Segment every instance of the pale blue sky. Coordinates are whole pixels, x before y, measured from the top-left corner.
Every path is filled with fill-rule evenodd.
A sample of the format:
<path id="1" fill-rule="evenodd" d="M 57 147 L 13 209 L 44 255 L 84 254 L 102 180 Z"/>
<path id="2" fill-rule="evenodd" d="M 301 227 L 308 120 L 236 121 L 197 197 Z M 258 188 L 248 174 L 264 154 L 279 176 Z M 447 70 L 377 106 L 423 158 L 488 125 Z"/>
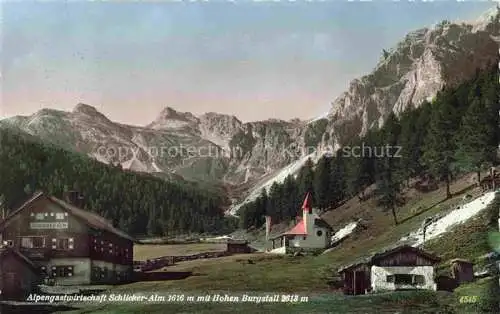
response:
<path id="1" fill-rule="evenodd" d="M 273 3 L 229 2 L 185 3 L 115 3 L 111 2 L 47 3 L 2 3 L 2 101 L 0 105 L 0 116 L 32 113 L 43 107 L 71 110 L 79 101 L 93 105 L 113 120 L 140 125 L 147 124 L 166 106 L 195 113 L 211 111 L 234 114 L 244 121 L 272 118 L 311 118 L 328 110 L 331 102 L 347 87 L 350 80 L 369 72 L 379 60 L 381 49 L 393 47 L 407 32 L 444 20 L 473 19 L 495 4 L 491 2 L 462 2 L 450 1 L 428 2 L 322 2 Z"/>

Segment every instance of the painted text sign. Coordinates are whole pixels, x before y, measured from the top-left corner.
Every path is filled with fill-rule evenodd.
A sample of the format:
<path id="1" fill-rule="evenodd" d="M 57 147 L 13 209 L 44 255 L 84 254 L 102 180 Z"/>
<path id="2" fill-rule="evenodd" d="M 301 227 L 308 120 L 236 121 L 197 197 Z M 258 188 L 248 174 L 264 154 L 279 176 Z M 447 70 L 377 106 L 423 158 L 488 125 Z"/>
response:
<path id="1" fill-rule="evenodd" d="M 31 222 L 30 224 L 30 228 L 33 229 L 68 229 L 68 222 Z"/>

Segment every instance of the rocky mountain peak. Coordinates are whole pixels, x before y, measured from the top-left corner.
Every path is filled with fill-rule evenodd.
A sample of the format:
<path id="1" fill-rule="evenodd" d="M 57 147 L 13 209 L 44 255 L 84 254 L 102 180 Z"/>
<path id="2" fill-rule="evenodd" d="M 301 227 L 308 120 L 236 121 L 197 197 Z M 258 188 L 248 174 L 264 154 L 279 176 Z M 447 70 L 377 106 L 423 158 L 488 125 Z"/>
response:
<path id="1" fill-rule="evenodd" d="M 86 116 L 86 117 L 99 120 L 102 121 L 111 122 L 105 115 L 100 112 L 93 106 L 86 104 L 82 103 L 78 103 L 74 108 L 72 112 L 73 114 Z"/>
<path id="2" fill-rule="evenodd" d="M 482 69 L 497 61 L 498 51 L 498 46 L 491 37 L 500 32 L 499 20 L 500 12 L 497 7 L 488 11 L 479 19 L 471 23 L 443 21 L 431 27 L 421 29 L 411 32 L 392 48 L 383 50 L 380 60 L 372 72 L 358 79 L 351 81 L 348 90 L 335 99 L 328 116 L 335 122 L 331 124 L 330 133 L 336 134 L 336 141 L 364 134 L 369 128 L 382 126 L 385 119 L 391 111 L 398 115 L 407 109 L 417 107 L 425 101 L 433 98 L 437 92 L 445 86 L 453 86 L 472 77 L 478 68 Z"/>
<path id="3" fill-rule="evenodd" d="M 175 129 L 188 127 L 192 127 L 198 123 L 198 118 L 189 112 L 180 112 L 169 106 L 167 106 L 162 110 L 154 121 L 145 127 L 156 129 Z"/>
<path id="4" fill-rule="evenodd" d="M 472 22 L 471 23 L 474 27 L 475 30 L 485 30 L 489 26 L 494 23 L 498 23 L 498 20 L 500 16 L 500 7 L 498 4 L 494 7 L 493 7 L 482 14 L 479 18 Z"/>
<path id="5" fill-rule="evenodd" d="M 217 127 L 223 126 L 226 128 L 239 128 L 243 124 L 236 116 L 232 115 L 222 114 L 214 112 L 207 112 L 209 113 L 202 114 L 199 118 L 201 123 L 206 125 L 210 129 Z"/>
<path id="6" fill-rule="evenodd" d="M 79 103 L 74 107 L 73 112 L 89 114 L 99 113 L 99 111 L 93 106 L 87 104 L 81 103 Z"/>
<path id="7" fill-rule="evenodd" d="M 190 121 L 196 120 L 196 118 L 192 113 L 186 112 L 180 112 L 169 106 L 166 106 L 160 113 L 157 118 L 157 120 L 162 120 L 160 119 L 169 120 Z"/>
<path id="8" fill-rule="evenodd" d="M 50 142 L 57 143 L 71 149 L 75 147 L 104 162 L 110 162 L 92 149 L 103 144 L 130 147 L 129 152 L 137 152 L 117 161 L 126 169 L 176 175 L 193 181 L 204 180 L 234 184 L 243 184 L 248 187 L 256 182 L 276 182 L 297 171 L 305 160 L 303 153 L 295 154 L 288 148 L 296 148 L 329 147 L 338 148 L 352 138 L 361 135 L 372 127 L 380 127 L 391 112 L 398 114 L 409 108 L 418 107 L 423 101 L 431 100 L 440 89 L 460 83 L 472 77 L 477 70 L 498 62 L 498 45 L 493 38 L 500 38 L 499 9 L 495 8 L 476 21 L 468 22 L 452 22 L 446 21 L 410 32 L 398 43 L 381 51 L 372 53 L 379 55 L 380 59 L 371 72 L 350 82 L 348 89 L 333 101 L 329 112 L 311 120 L 294 119 L 287 121 L 272 119 L 244 123 L 233 115 L 210 112 L 198 116 L 188 112 L 181 112 L 169 106 L 165 107 L 148 127 L 137 127 L 104 121 L 105 117 L 94 107 L 84 104 L 78 104 L 71 113 L 46 110 L 29 117 L 12 117 L 6 122 Z M 200 152 L 198 156 L 173 158 L 169 156 L 152 153 L 152 148 L 185 147 Z M 207 158 L 207 148 L 212 148 L 213 144 L 223 149 L 224 154 L 211 154 Z M 261 185 L 257 184 L 252 191 L 260 191 Z"/>

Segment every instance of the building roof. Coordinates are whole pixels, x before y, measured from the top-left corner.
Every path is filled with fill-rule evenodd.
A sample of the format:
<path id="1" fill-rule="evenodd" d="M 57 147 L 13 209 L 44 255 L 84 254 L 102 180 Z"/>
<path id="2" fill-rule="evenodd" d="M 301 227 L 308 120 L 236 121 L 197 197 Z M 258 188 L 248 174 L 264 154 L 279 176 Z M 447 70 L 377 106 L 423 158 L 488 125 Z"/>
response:
<path id="1" fill-rule="evenodd" d="M 349 264 L 345 265 L 338 269 L 339 274 L 340 273 L 352 268 L 365 264 L 370 264 L 371 260 L 371 256 L 365 256 L 360 258 Z"/>
<path id="2" fill-rule="evenodd" d="M 306 210 L 310 213 L 312 213 L 312 197 L 310 193 L 311 192 L 307 192 L 306 196 L 305 198 L 301 209 L 304 211 L 306 211 Z"/>
<path id="3" fill-rule="evenodd" d="M 419 255 L 424 257 L 433 262 L 438 262 L 442 259 L 441 258 L 429 252 L 427 252 L 419 248 L 408 245 L 404 244 L 406 245 L 402 245 L 386 249 L 386 250 L 376 254 L 372 256 L 372 262 L 382 259 L 397 252 L 404 250 L 407 250 L 415 253 Z"/>
<path id="4" fill-rule="evenodd" d="M 305 220 L 300 220 L 293 228 L 288 231 L 283 233 L 282 235 L 307 235 L 306 227 L 304 221 Z"/>
<path id="5" fill-rule="evenodd" d="M 7 222 L 23 210 L 30 204 L 44 195 L 43 192 L 38 192 L 34 193 L 32 197 L 31 197 L 26 201 L 19 207 L 15 210 L 10 213 L 4 220 L 0 221 L 0 228 L 4 226 L 6 222 Z"/>
<path id="6" fill-rule="evenodd" d="M 70 204 L 52 196 L 48 196 L 41 192 L 37 192 L 27 201 L 17 209 L 10 214 L 6 219 L 0 222 L 0 228 L 8 221 L 19 213 L 23 210 L 30 204 L 42 197 L 44 197 L 67 211 L 81 220 L 89 226 L 100 230 L 104 230 L 114 234 L 118 236 L 132 241 L 137 242 L 135 239 L 124 232 L 119 230 L 112 226 L 112 224 L 107 221 L 102 217 L 89 211 L 84 210 L 76 207 Z"/>
<path id="7" fill-rule="evenodd" d="M 316 218 L 315 219 L 315 223 L 314 221 L 315 226 L 322 228 L 325 228 L 329 230 L 329 231 L 333 231 L 333 228 L 323 219 L 319 217 L 318 217 Z"/>
<path id="8" fill-rule="evenodd" d="M 272 238 L 275 238 L 273 239 L 280 237 L 284 235 L 308 235 L 307 233 L 305 224 L 303 219 L 299 219 L 301 220 L 293 227 L 287 231 L 278 235 Z M 328 229 L 330 231 L 334 229 L 324 220 L 318 216 L 316 216 L 314 220 L 314 224 L 316 227 Z"/>
<path id="9" fill-rule="evenodd" d="M 405 244 L 386 248 L 385 250 L 363 257 L 350 264 L 344 266 L 338 269 L 339 273 L 360 265 L 362 264 L 366 264 L 370 265 L 377 261 L 395 253 L 402 250 L 409 250 L 418 254 L 434 262 L 440 262 L 441 258 L 431 253 L 415 247 Z"/>
<path id="10" fill-rule="evenodd" d="M 0 257 L 2 257 L 8 254 L 12 254 L 31 268 L 35 270 L 37 270 L 37 268 L 35 264 L 29 259 L 27 257 L 17 250 L 13 248 L 9 247 L 0 247 Z"/>
<path id="11" fill-rule="evenodd" d="M 450 263 L 460 263 L 473 265 L 474 264 L 470 261 L 465 259 L 457 258 L 456 258 L 451 260 L 450 259 Z"/>
<path id="12" fill-rule="evenodd" d="M 86 223 L 90 226 L 100 230 L 104 230 L 114 234 L 118 236 L 132 241 L 137 243 L 137 240 L 132 237 L 124 232 L 114 227 L 112 224 L 102 217 L 94 213 L 76 207 L 68 203 L 54 197 L 50 196 L 48 198 L 65 209 L 72 214 L 82 219 Z"/>
<path id="13" fill-rule="evenodd" d="M 300 221 L 292 228 L 287 231 L 276 236 L 270 239 L 275 239 L 284 235 L 307 235 L 307 231 L 304 220 L 299 216 L 296 218 Z M 309 214 L 313 214 L 312 201 L 312 195 L 308 192 L 304 200 L 302 207 L 303 213 L 307 211 Z M 316 214 L 314 214 L 314 226 L 321 228 L 325 228 L 331 231 L 333 228 L 325 221 Z"/>

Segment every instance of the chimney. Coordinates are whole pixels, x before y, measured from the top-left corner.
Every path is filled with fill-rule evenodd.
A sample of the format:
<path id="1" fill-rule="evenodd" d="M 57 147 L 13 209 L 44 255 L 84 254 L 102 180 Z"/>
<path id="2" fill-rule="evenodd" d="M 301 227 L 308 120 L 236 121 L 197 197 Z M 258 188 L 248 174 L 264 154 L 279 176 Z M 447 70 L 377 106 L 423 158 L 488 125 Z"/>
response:
<path id="1" fill-rule="evenodd" d="M 271 216 L 267 216 L 265 217 L 266 219 L 266 241 L 270 240 L 269 239 L 269 237 L 271 229 Z"/>
<path id="2" fill-rule="evenodd" d="M 72 190 L 64 193 L 64 201 L 74 206 L 79 208 L 83 208 L 84 203 L 83 200 L 84 200 L 83 196 L 80 192 L 73 190 Z"/>

